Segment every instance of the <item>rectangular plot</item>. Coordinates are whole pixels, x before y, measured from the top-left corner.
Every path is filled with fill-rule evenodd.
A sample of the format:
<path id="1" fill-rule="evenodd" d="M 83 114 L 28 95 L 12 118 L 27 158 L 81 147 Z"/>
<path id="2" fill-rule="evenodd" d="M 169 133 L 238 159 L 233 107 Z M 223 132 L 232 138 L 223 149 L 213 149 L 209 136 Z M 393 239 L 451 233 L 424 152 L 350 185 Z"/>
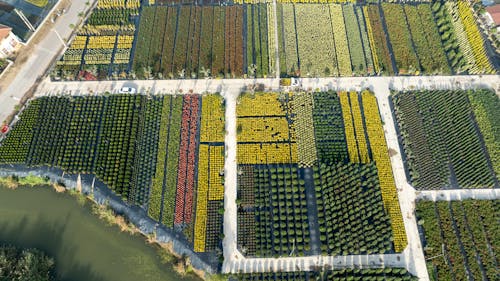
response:
<path id="1" fill-rule="evenodd" d="M 282 117 L 259 117 L 255 118 L 238 118 L 237 122 L 238 126 L 238 142 L 281 142 L 289 140 L 289 125 L 287 119 Z"/>
<path id="2" fill-rule="evenodd" d="M 348 41 L 348 47 L 349 49 L 352 68 L 352 73 L 357 74 L 366 75 L 366 65 L 363 45 L 358 22 L 357 18 L 354 12 L 354 7 L 350 5 L 343 5 L 343 12 L 345 24 Z"/>
<path id="3" fill-rule="evenodd" d="M 258 116 L 285 116 L 285 112 L 282 107 L 282 103 L 279 99 L 283 99 L 286 97 L 280 97 L 280 93 L 262 93 L 250 94 L 246 93 L 241 95 L 238 100 L 237 111 L 237 117 Z"/>
<path id="4" fill-rule="evenodd" d="M 333 39 L 332 20 L 331 22 L 328 6 L 317 4 L 297 4 L 295 9 L 296 13 L 298 46 L 300 63 L 300 70 L 303 76 L 309 75 L 316 76 L 329 76 L 338 74 L 337 63 L 335 52 L 336 47 Z"/>
<path id="5" fill-rule="evenodd" d="M 331 20 L 332 22 L 334 40 L 335 44 L 336 56 L 338 66 L 339 74 L 342 76 L 351 76 L 352 72 L 350 56 L 349 48 L 343 14 L 342 10 L 342 6 L 338 4 L 330 4 L 329 7 Z"/>
<path id="6" fill-rule="evenodd" d="M 297 163 L 297 148 L 295 143 L 290 144 L 284 143 L 276 144 L 238 144 L 237 160 L 238 164 L 265 164 L 288 163 Z"/>

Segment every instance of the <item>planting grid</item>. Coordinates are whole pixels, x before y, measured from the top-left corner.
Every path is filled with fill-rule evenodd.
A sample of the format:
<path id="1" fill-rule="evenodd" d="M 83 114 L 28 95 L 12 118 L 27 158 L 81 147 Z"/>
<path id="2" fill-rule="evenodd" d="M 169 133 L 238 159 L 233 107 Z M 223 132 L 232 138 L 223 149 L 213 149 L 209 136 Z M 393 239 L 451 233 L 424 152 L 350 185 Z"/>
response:
<path id="1" fill-rule="evenodd" d="M 183 233 L 197 252 L 221 251 L 222 213 L 224 194 L 224 142 L 224 106 L 222 96 L 213 94 L 204 96 L 191 94 L 180 96 L 106 95 L 79 97 L 43 97 L 32 100 L 8 136 L 0 145 L 0 163 L 57 167 L 68 173 L 93 174 L 124 200 L 131 204 L 138 205 L 145 209 L 150 217 L 167 227 Z"/>
<path id="2" fill-rule="evenodd" d="M 476 90 L 429 90 L 394 92 L 390 95 L 399 129 L 400 143 L 403 149 L 406 169 L 412 184 L 417 190 L 480 189 L 499 189 L 498 174 L 500 167 L 498 159 L 500 135 L 500 99 L 492 90 L 486 89 Z M 431 280 L 498 280 L 498 250 L 500 245 L 499 200 L 482 200 L 462 199 L 455 201 L 426 202 L 425 198 L 417 203 L 416 214 L 422 239 L 428 270 Z"/>
<path id="3" fill-rule="evenodd" d="M 396 190 L 375 98 L 370 92 L 359 93 L 355 92 L 289 93 L 247 93 L 240 96 L 237 107 L 238 219 L 238 249 L 248 257 L 328 255 L 377 254 L 400 252 L 406 247 L 406 236 L 396 194 Z"/>
<path id="4" fill-rule="evenodd" d="M 57 63 L 51 75 L 53 77 L 57 76 L 65 80 L 103 80 L 111 78 L 126 78 L 127 74 L 130 70 L 130 60 L 132 55 L 137 23 L 138 24 L 141 1 L 137 0 L 107 1 L 100 0 L 86 23 L 78 32 L 71 45 L 66 51 L 63 56 Z"/>
<path id="5" fill-rule="evenodd" d="M 418 202 L 417 207 L 417 217 L 421 222 L 421 231 L 425 236 L 426 246 L 424 250 L 425 255 L 429 260 L 427 264 L 429 274 L 433 280 L 462 280 L 466 278 L 470 280 L 498 280 L 498 254 L 500 247 L 500 224 L 498 220 L 500 213 L 500 201 L 476 200 L 465 200 L 450 202 Z"/>
<path id="6" fill-rule="evenodd" d="M 217 1 L 150 1 L 132 0 L 109 2 L 100 0 L 96 9 L 51 73 L 54 79 L 72 80 L 143 79 L 173 79 L 218 77 L 222 78 L 292 76 L 312 77 L 349 76 L 443 74 L 487 74 L 496 73 L 495 58 L 490 58 L 469 2 L 465 0 L 428 3 L 408 3 L 356 4 L 346 0 L 344 4 L 322 3 L 277 3 L 238 3 L 228 2 L 222 5 Z"/>
<path id="7" fill-rule="evenodd" d="M 490 188 L 499 188 L 497 175 L 500 168 L 498 143 L 500 139 L 498 118 L 500 102 L 495 93 L 490 90 L 448 91 L 424 91 L 395 92 L 392 96 L 392 100 L 399 127 L 401 141 L 406 158 L 406 166 L 413 186 L 418 190 L 429 189 Z"/>
<path id="8" fill-rule="evenodd" d="M 247 257 L 260 257 L 325 255 L 336 256 L 401 252 L 405 247 L 406 239 L 393 178 L 376 98 L 371 92 L 312 92 L 240 94 L 236 110 L 238 166 L 237 232 L 238 250 Z M 224 198 L 225 111 L 223 98 L 218 95 L 197 95 L 189 93 L 181 96 L 106 95 L 83 97 L 43 97 L 32 100 L 0 147 L 1 163 L 59 167 L 69 173 L 93 173 L 126 201 L 142 206 L 153 219 L 183 234 L 197 252 L 220 252 Z M 489 90 L 395 92 L 390 96 L 399 126 L 403 146 L 415 143 L 422 130 L 447 130 L 448 139 L 444 142 L 429 135 L 426 139 L 438 142 L 429 148 L 444 146 L 450 162 L 445 168 L 452 169 L 455 162 L 463 165 L 467 180 L 489 180 L 475 175 L 483 171 L 475 164 L 474 173 L 467 169 L 467 162 L 456 160 L 452 153 L 455 146 L 466 147 L 475 153 L 464 151 L 463 156 L 479 154 L 478 163 L 486 161 L 485 170 L 496 180 L 498 144 L 498 97 Z M 495 258 L 498 225 L 491 220 L 497 216 L 498 202 L 465 201 L 452 206 L 451 232 L 442 232 L 444 241 L 458 241 L 463 249 L 454 250 L 455 243 L 446 244 L 446 258 L 453 262 L 449 270 L 437 259 L 429 270 L 431 274 L 459 276 L 462 263 L 466 265 L 465 273 L 471 276 L 491 276 Z M 437 255 L 433 224 L 427 225 L 426 218 L 434 208 L 425 202 L 418 204 L 418 215 L 422 223 L 427 258 Z M 404 149 L 407 162 L 416 161 L 421 152 L 410 146 Z M 473 145 L 463 144 L 451 138 L 456 130 Z M 247 278 L 275 278 L 265 274 Z M 448 172 L 458 177 L 449 182 L 460 182 L 457 172 Z M 404 106 L 408 101 L 423 108 Z M 447 121 L 451 112 L 455 117 L 452 122 Z M 446 209 L 441 209 L 436 216 L 440 218 Z M 482 226 L 472 226 L 472 222 L 481 222 Z M 471 214 L 470 208 L 481 210 Z M 444 203 L 435 203 L 439 210 Z M 435 125 L 425 127 L 426 121 Z M 303 277 L 283 276 L 289 279 Z M 442 127 L 439 122 L 449 122 Z"/>

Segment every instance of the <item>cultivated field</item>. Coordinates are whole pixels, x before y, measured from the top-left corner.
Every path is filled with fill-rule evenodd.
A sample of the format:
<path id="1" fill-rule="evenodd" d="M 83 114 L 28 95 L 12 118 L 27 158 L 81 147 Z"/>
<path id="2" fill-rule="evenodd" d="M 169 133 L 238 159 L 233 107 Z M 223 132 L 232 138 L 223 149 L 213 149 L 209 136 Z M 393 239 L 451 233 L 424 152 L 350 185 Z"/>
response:
<path id="1" fill-rule="evenodd" d="M 361 93 L 354 92 L 288 93 L 266 93 L 244 94 L 240 97 L 237 109 L 238 143 L 238 245 L 241 252 L 248 256 L 272 256 L 289 255 L 296 256 L 324 254 L 329 255 L 369 254 L 402 252 L 407 243 L 383 130 L 376 99 L 372 93 L 365 91 Z"/>
<path id="2" fill-rule="evenodd" d="M 77 97 L 44 97 L 32 100 L 20 116 L 20 120 L 0 146 L 0 164 L 23 164 L 29 166 L 47 166 L 60 168 L 67 173 L 94 174 L 125 201 L 142 206 L 150 217 L 167 227 L 184 233 L 197 252 L 214 251 L 221 246 L 223 196 L 224 138 L 224 110 L 222 97 L 218 95 L 149 96 L 141 95 L 105 95 L 99 96 Z"/>
<path id="3" fill-rule="evenodd" d="M 498 173 L 500 169 L 499 155 L 500 139 L 499 131 L 500 101 L 494 92 L 487 90 L 450 91 L 424 91 L 394 92 L 392 98 L 398 123 L 408 171 L 413 185 L 417 189 L 445 189 L 468 188 L 498 188 Z"/>
<path id="4" fill-rule="evenodd" d="M 143 78 L 149 79 L 206 78 L 275 77 L 279 68 L 279 75 L 309 77 L 442 74 L 490 74 L 496 72 L 469 3 L 464 0 L 428 3 L 423 2 L 403 4 L 399 3 L 357 4 L 352 1 L 326 1 L 331 3 L 289 3 L 281 1 L 275 6 L 270 1 L 247 1 L 253 3 L 234 3 L 230 1 L 222 5 L 217 1 L 155 1 L 124 0 L 117 1 L 101 1 L 53 71 L 53 79 L 76 80 Z"/>
<path id="5" fill-rule="evenodd" d="M 425 255 L 428 260 L 428 270 L 432 280 L 458 280 L 466 278 L 473 280 L 496 280 L 498 276 L 498 261 L 497 257 L 500 246 L 500 225 L 498 219 L 500 215 L 499 201 L 466 200 L 453 202 L 418 202 L 417 207 L 417 215 L 421 223 L 425 240 Z"/>

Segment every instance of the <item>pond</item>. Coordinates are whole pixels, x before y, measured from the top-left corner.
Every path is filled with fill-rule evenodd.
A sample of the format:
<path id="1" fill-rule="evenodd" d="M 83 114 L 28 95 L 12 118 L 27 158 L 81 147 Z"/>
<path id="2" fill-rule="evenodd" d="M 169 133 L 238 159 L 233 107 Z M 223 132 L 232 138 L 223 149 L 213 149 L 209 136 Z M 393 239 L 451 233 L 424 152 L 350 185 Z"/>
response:
<path id="1" fill-rule="evenodd" d="M 91 213 L 90 204 L 80 205 L 74 196 L 54 192 L 51 187 L 19 188 L 13 191 L 0 185 L 0 243 L 11 244 L 20 247 L 29 248 L 33 247 L 42 250 L 55 259 L 58 276 L 60 280 L 85 281 L 125 281 L 129 280 L 162 281 L 170 281 L 179 280 L 192 281 L 200 280 L 192 276 L 182 277 L 174 271 L 171 264 L 162 264 L 155 248 L 147 244 L 144 238 L 140 236 L 123 233 L 116 227 L 108 226 Z"/>

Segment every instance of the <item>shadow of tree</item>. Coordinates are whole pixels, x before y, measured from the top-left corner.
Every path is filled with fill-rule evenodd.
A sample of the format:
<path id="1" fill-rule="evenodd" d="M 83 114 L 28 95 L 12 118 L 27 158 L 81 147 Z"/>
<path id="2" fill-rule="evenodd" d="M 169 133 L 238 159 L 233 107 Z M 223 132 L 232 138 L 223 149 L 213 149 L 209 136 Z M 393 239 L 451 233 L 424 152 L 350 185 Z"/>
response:
<path id="1" fill-rule="evenodd" d="M 17 220 L 14 222 L 9 222 L 0 224 L 0 242 L 6 244 L 11 244 L 17 247 L 24 248 L 35 248 L 44 252 L 55 260 L 57 279 L 64 281 L 86 281 L 90 280 L 97 281 L 106 281 L 95 272 L 94 273 L 89 264 L 83 264 L 77 260 L 75 253 L 76 247 L 62 243 L 67 224 L 70 218 L 70 214 L 67 214 L 65 219 L 57 222 L 49 221 L 41 215 L 37 215 L 35 219 L 24 215 L 21 220 Z M 64 263 L 64 268 L 61 267 Z"/>

